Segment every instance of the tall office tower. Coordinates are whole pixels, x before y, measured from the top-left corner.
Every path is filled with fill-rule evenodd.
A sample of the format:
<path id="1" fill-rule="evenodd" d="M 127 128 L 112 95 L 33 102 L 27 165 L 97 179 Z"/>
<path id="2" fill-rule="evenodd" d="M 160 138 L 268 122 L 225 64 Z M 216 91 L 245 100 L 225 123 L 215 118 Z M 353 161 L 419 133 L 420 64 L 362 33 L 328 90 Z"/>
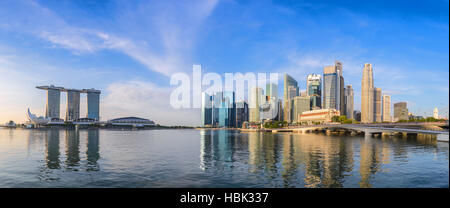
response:
<path id="1" fill-rule="evenodd" d="M 44 90 L 48 91 L 47 92 L 46 115 L 45 113 L 46 118 L 60 118 L 60 96 L 61 90 L 65 89 L 61 87 L 56 87 L 52 85 L 49 86 L 37 86 L 36 88 Z"/>
<path id="2" fill-rule="evenodd" d="M 266 97 L 267 95 L 269 99 L 272 98 L 277 99 L 278 97 L 278 85 L 273 83 L 268 83 L 266 86 Z"/>
<path id="3" fill-rule="evenodd" d="M 221 127 L 235 127 L 236 115 L 236 107 L 235 96 L 235 92 L 223 92 L 222 94 L 223 96 L 221 100 L 219 111 L 219 122 L 218 126 Z"/>
<path id="4" fill-rule="evenodd" d="M 100 95 L 101 91 L 99 90 L 92 89 L 82 90 L 87 93 L 87 113 L 86 117 L 89 118 L 97 120 L 97 121 L 101 119 L 99 118 L 100 104 Z"/>
<path id="5" fill-rule="evenodd" d="M 383 95 L 382 100 L 383 104 L 382 115 L 382 121 L 385 122 L 391 122 L 391 105 L 390 96 L 388 95 Z"/>
<path id="6" fill-rule="evenodd" d="M 408 114 L 407 103 L 405 102 L 399 102 L 394 104 L 394 119 L 395 121 L 404 120 L 408 120 Z"/>
<path id="7" fill-rule="evenodd" d="M 435 108 L 433 112 L 433 118 L 438 119 L 439 119 L 439 115 L 438 108 Z"/>
<path id="8" fill-rule="evenodd" d="M 369 63 L 365 63 L 367 64 L 364 64 L 362 80 L 361 87 L 361 122 L 364 123 L 370 123 L 374 121 L 374 109 L 373 111 L 374 104 L 374 100 L 373 96 L 374 92 L 373 74 L 372 65 Z"/>
<path id="9" fill-rule="evenodd" d="M 71 89 L 67 89 L 67 100 L 66 117 L 66 121 L 72 121 L 80 118 L 80 90 Z"/>
<path id="10" fill-rule="evenodd" d="M 311 74 L 307 76 L 307 95 L 310 96 L 310 102 L 311 110 L 317 109 L 321 109 L 322 105 L 321 106 L 322 92 L 322 84 L 321 75 L 315 74 Z"/>
<path id="11" fill-rule="evenodd" d="M 309 111 L 310 109 L 310 99 L 308 96 L 300 97 L 302 96 L 298 96 L 290 100 L 291 106 L 291 118 L 292 122 L 298 122 L 298 117 L 303 113 L 301 112 Z"/>
<path id="12" fill-rule="evenodd" d="M 344 107 L 345 105 L 345 114 L 348 119 L 354 119 L 353 113 L 354 105 L 354 92 L 352 86 L 353 85 L 347 85 L 347 86 L 344 90 L 345 97 L 344 101 L 345 99 Z"/>
<path id="13" fill-rule="evenodd" d="M 238 101 L 240 102 L 236 102 L 236 121 L 235 123 L 237 128 L 242 128 L 244 122 L 249 121 L 249 110 L 247 102 L 243 101 Z"/>
<path id="14" fill-rule="evenodd" d="M 344 89 L 343 76 L 342 70 L 343 71 L 342 63 L 338 61 L 335 61 L 335 65 L 329 66 L 324 67 L 323 76 L 323 109 L 335 109 L 343 112 L 343 93 Z"/>
<path id="15" fill-rule="evenodd" d="M 289 99 L 294 97 L 298 96 L 299 90 L 297 81 L 287 74 L 285 74 L 284 77 L 284 98 L 283 96 L 284 102 L 284 108 L 283 119 L 288 122 L 291 122 L 290 117 Z"/>
<path id="16" fill-rule="evenodd" d="M 281 99 L 278 99 L 278 111 L 276 120 L 278 121 L 282 121 L 284 120 L 283 107 L 283 103 Z"/>
<path id="17" fill-rule="evenodd" d="M 202 124 L 203 126 L 212 125 L 212 109 L 213 111 L 212 104 L 212 96 L 208 95 L 207 93 L 203 92 L 202 95 L 202 99 L 201 116 Z"/>
<path id="18" fill-rule="evenodd" d="M 289 86 L 287 92 L 287 96 L 285 100 L 283 101 L 285 102 L 284 109 L 284 121 L 291 122 L 292 122 L 292 120 L 291 115 L 292 115 L 291 111 L 291 107 L 290 100 L 299 95 L 297 86 Z"/>
<path id="19" fill-rule="evenodd" d="M 292 97 L 298 96 L 298 94 L 299 90 L 297 81 L 287 74 L 285 74 L 284 77 L 284 101 L 287 101 L 289 99 L 288 95 L 289 87 L 291 86 L 295 88 L 297 94 L 296 94 Z"/>
<path id="20" fill-rule="evenodd" d="M 373 107 L 374 113 L 374 122 L 382 122 L 382 95 L 381 88 L 374 88 L 374 109 Z"/>
<path id="21" fill-rule="evenodd" d="M 212 97 L 211 99 L 212 101 L 212 111 L 211 109 L 212 115 L 212 126 L 218 126 L 219 124 L 219 111 L 223 96 L 223 92 L 215 92 Z"/>
<path id="22" fill-rule="evenodd" d="M 253 87 L 251 90 L 250 96 L 249 111 L 249 121 L 252 122 L 260 122 L 260 105 L 262 102 L 262 97 L 263 93 L 261 88 L 259 87 Z"/>

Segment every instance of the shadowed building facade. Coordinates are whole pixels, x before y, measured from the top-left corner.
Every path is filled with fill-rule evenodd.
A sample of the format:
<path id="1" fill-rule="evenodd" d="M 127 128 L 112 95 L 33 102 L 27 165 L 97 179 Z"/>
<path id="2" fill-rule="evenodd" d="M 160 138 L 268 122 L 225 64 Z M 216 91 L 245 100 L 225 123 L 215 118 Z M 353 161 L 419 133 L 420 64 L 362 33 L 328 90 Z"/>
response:
<path id="1" fill-rule="evenodd" d="M 346 85 L 348 86 L 344 89 L 345 99 L 345 104 L 344 102 L 345 109 L 344 116 L 345 114 L 348 119 L 352 119 L 354 118 L 353 114 L 354 104 L 354 93 L 353 89 L 351 85 Z M 342 113 L 341 114 L 342 116 Z"/>
<path id="2" fill-rule="evenodd" d="M 381 88 L 374 88 L 374 122 L 382 122 L 382 93 Z"/>
<path id="3" fill-rule="evenodd" d="M 66 119 L 64 120 L 68 121 L 72 121 L 80 118 L 80 90 L 70 89 L 68 89 L 67 92 L 67 102 Z"/>
<path id="4" fill-rule="evenodd" d="M 405 102 L 399 102 L 394 104 L 394 119 L 395 121 L 404 120 L 408 120 L 408 114 L 407 103 Z"/>
<path id="5" fill-rule="evenodd" d="M 87 93 L 87 113 L 86 117 L 89 118 L 97 120 L 97 121 L 100 120 L 100 104 L 100 91 L 98 90 L 93 89 L 89 89 L 87 90 L 83 90 L 83 92 Z"/>

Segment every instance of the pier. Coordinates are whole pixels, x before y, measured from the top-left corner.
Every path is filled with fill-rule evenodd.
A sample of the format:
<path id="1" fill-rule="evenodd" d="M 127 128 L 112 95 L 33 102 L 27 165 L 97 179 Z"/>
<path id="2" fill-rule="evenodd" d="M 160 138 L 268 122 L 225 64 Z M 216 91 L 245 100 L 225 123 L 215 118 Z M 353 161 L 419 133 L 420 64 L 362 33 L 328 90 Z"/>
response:
<path id="1" fill-rule="evenodd" d="M 331 124 L 329 125 L 300 126 L 287 128 L 265 129 L 260 129 L 259 131 L 272 132 L 274 133 L 281 132 L 305 133 L 316 132 L 323 132 L 327 134 L 342 134 L 361 135 L 377 137 L 380 136 L 386 136 L 401 135 L 403 136 L 420 134 L 435 135 L 437 141 L 448 142 L 449 140 L 449 130 L 430 130 L 410 128 L 400 127 L 403 126 L 408 126 L 410 127 L 415 125 L 408 124 L 404 125 L 400 124 L 393 125 L 387 124 L 381 124 L 377 125 L 371 124 Z M 257 129 L 250 130 L 249 128 L 243 131 L 257 131 Z"/>

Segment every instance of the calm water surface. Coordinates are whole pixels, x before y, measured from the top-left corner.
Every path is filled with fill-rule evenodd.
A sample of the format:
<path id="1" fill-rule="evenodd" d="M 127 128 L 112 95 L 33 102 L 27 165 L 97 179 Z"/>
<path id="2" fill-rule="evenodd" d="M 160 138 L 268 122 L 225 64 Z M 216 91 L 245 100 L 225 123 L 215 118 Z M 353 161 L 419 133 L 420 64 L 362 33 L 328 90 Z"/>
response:
<path id="1" fill-rule="evenodd" d="M 436 142 L 433 138 L 423 137 L 402 138 L 398 137 L 377 138 L 354 136 L 329 136 L 320 134 L 266 133 L 251 132 L 246 133 L 224 130 L 153 130 L 131 131 L 96 130 L 46 130 L 0 129 L 0 187 L 449 187 L 449 143 Z"/>

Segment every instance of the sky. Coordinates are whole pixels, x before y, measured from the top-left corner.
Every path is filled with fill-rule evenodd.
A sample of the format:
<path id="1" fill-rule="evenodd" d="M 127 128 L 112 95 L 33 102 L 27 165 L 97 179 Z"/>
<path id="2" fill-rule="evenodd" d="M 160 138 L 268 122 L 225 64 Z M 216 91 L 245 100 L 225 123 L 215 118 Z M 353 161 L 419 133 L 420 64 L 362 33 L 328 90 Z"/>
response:
<path id="1" fill-rule="evenodd" d="M 0 124 L 8 121 L 25 122 L 27 108 L 37 115 L 45 115 L 46 93 L 34 86 L 51 84 L 71 88 L 94 88 L 102 90 L 100 115 L 102 120 L 126 116 L 134 116 L 147 118 L 164 125 L 200 125 L 200 109 L 173 109 L 169 103 L 169 97 L 174 87 L 170 85 L 170 76 L 177 72 L 192 73 L 192 64 L 201 64 L 203 73 L 214 72 L 221 74 L 255 72 L 289 74 L 298 81 L 301 89 L 306 89 L 306 76 L 311 73 L 322 74 L 324 66 L 332 65 L 336 59 L 342 62 L 345 84 L 351 84 L 355 91 L 355 110 L 360 109 L 360 91 L 363 65 L 370 62 L 373 66 L 375 87 L 381 87 L 383 94 L 391 95 L 391 102 L 407 101 L 410 113 L 431 117 L 436 106 L 443 117 L 448 115 L 449 97 L 449 0 L 418 1 L 410 0 L 384 1 L 328 1 L 202 0 L 197 1 L 179 0 L 158 1 L 96 0 L 73 1 L 67 0 L 1 0 L 0 5 Z M 81 97 L 81 116 L 86 114 L 86 95 Z M 64 117 L 66 98 L 64 92 L 61 97 L 61 116 Z M 282 95 L 282 82 L 280 78 L 278 95 Z"/>

